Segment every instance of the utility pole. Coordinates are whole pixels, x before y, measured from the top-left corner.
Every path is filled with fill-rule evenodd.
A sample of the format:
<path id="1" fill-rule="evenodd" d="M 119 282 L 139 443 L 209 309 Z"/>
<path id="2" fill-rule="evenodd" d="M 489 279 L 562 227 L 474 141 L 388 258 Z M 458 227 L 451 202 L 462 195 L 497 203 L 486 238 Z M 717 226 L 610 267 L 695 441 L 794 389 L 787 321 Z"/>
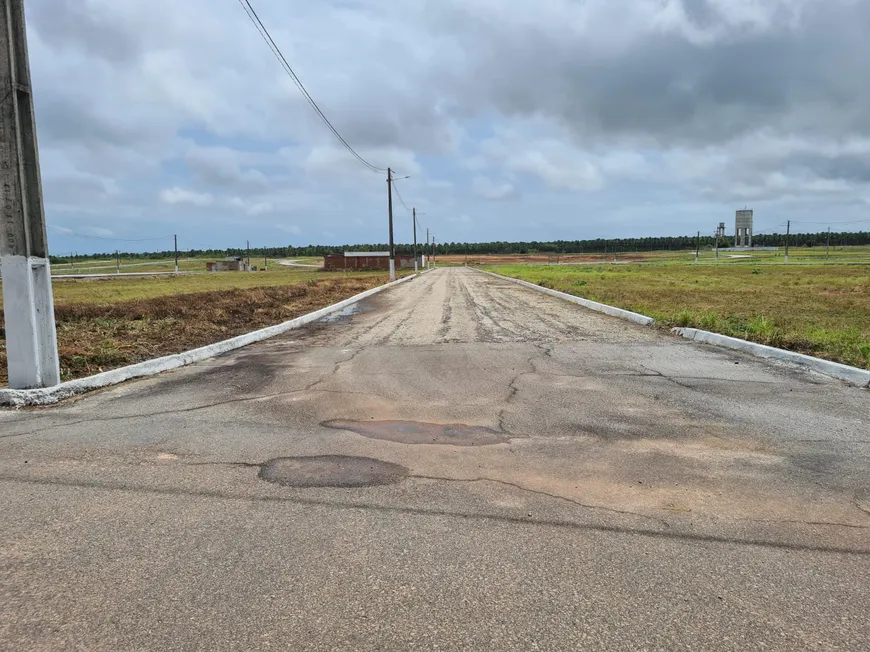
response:
<path id="1" fill-rule="evenodd" d="M 717 229 L 716 236 L 715 251 L 715 255 L 717 262 L 719 259 L 719 243 L 720 237 L 719 232 Z"/>
<path id="2" fill-rule="evenodd" d="M 433 234 L 432 243 L 432 267 L 434 270 L 436 266 L 435 263 L 435 255 L 436 247 L 434 235 Z"/>
<path id="3" fill-rule="evenodd" d="M 785 245 L 785 249 L 784 264 L 788 263 L 789 242 L 790 224 L 790 219 L 787 222 L 787 229 Z"/>
<path id="4" fill-rule="evenodd" d="M 178 275 L 179 271 L 178 256 L 178 252 L 177 235 L 174 235 L 174 249 L 175 265 L 174 270 L 176 275 Z"/>
<path id="5" fill-rule="evenodd" d="M 412 210 L 413 229 L 413 233 L 414 263 L 414 270 L 416 274 L 418 272 L 417 251 L 416 228 L 416 209 L 415 206 Z"/>
<path id="6" fill-rule="evenodd" d="M 264 271 L 268 271 L 267 255 L 264 251 Z"/>
<path id="7" fill-rule="evenodd" d="M 830 259 L 829 258 L 830 235 L 830 225 L 827 230 L 826 251 L 826 260 Z"/>
<path id="8" fill-rule="evenodd" d="M 431 269 L 431 252 L 429 244 L 429 230 L 427 227 L 426 234 L 426 251 L 430 252 L 430 255 L 427 260 L 427 269 Z"/>
<path id="9" fill-rule="evenodd" d="M 250 256 L 250 244 L 249 240 L 247 241 L 246 242 L 246 255 L 248 271 L 251 271 Z"/>
<path id="10" fill-rule="evenodd" d="M 698 231 L 697 234 L 696 246 L 696 250 L 695 263 L 699 263 L 700 238 L 700 231 Z"/>
<path id="11" fill-rule="evenodd" d="M 60 376 L 50 266 L 48 250 L 26 36 L 23 0 L 0 0 L 0 92 L 3 98 L 0 102 L 0 187 L 3 193 L 0 214 L 0 267 L 2 271 L 3 298 L 9 387 L 13 389 L 47 387 L 59 384 Z"/>
<path id="12" fill-rule="evenodd" d="M 396 280 L 394 249 L 393 220 L 392 199 L 392 172 L 390 167 L 387 171 L 388 199 L 389 236 L 389 275 L 391 282 Z"/>
<path id="13" fill-rule="evenodd" d="M 119 274 L 121 273 L 121 269 L 120 254 L 119 250 L 116 250 L 116 273 Z"/>

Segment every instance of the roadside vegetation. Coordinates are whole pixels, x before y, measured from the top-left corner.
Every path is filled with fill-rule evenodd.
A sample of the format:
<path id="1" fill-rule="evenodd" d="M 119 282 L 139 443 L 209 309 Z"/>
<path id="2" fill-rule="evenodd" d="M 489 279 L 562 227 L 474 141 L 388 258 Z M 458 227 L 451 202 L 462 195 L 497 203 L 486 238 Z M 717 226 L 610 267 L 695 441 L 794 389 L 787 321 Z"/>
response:
<path id="1" fill-rule="evenodd" d="M 494 272 L 654 317 L 661 327 L 693 327 L 816 356 L 870 370 L 870 264 L 806 264 L 800 265 L 728 264 L 702 264 L 552 265 L 498 265 L 484 267 Z"/>
<path id="2" fill-rule="evenodd" d="M 54 281 L 55 309 L 62 380 L 68 380 L 205 345 L 298 317 L 387 282 L 389 277 L 383 272 L 332 273 L 271 266 L 269 272 L 227 272 L 196 275 L 141 277 Z M 7 383 L 5 337 L 0 329 L 0 388 Z"/>

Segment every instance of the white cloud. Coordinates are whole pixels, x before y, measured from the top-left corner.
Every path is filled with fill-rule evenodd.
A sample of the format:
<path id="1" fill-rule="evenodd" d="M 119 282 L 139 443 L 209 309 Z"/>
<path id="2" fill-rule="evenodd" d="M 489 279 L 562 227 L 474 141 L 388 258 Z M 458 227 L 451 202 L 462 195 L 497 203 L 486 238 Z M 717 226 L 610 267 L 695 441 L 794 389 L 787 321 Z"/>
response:
<path id="1" fill-rule="evenodd" d="M 486 177 L 477 176 L 473 179 L 472 188 L 475 194 L 485 199 L 496 201 L 508 199 L 514 197 L 518 194 L 516 189 L 513 184 L 505 182 L 503 183 L 496 183 Z"/>
<path id="2" fill-rule="evenodd" d="M 214 201 L 214 197 L 209 193 L 200 193 L 193 191 L 183 189 L 176 186 L 176 187 L 161 190 L 159 197 L 162 202 L 173 205 L 186 204 L 201 207 L 211 206 Z"/>
<path id="3" fill-rule="evenodd" d="M 427 214 L 428 227 L 465 210 L 474 215 L 466 236 L 474 239 L 549 238 L 578 231 L 578 215 L 591 215 L 611 237 L 654 228 L 694 233 L 700 215 L 726 217 L 735 202 L 757 201 L 768 214 L 813 210 L 823 201 L 832 220 L 863 218 L 870 189 L 870 87 L 864 82 L 870 46 L 865 34 L 870 2 L 843 0 L 515 0 L 507 13 L 498 0 L 381 0 L 298 3 L 258 0 L 258 11 L 331 122 L 366 160 L 412 178 L 401 183 L 403 199 Z M 385 175 L 371 173 L 344 149 L 305 102 L 236 5 L 205 0 L 29 0 L 27 19 L 47 217 L 81 233 L 84 224 L 127 238 L 148 237 L 157 222 L 201 234 L 210 224 L 213 241 L 279 237 L 276 217 L 362 242 L 385 241 Z M 533 226 L 521 202 L 493 202 L 522 196 L 541 213 Z M 397 220 L 397 240 L 410 241 L 410 220 Z M 73 240 L 55 230 L 51 238 L 68 248 Z"/>

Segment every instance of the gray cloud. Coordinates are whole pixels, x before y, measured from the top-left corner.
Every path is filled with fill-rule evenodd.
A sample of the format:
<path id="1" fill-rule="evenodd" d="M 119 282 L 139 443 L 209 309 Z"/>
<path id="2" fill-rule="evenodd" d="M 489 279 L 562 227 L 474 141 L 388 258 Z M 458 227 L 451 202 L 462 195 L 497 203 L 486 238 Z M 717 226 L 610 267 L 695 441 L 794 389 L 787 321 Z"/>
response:
<path id="1" fill-rule="evenodd" d="M 607 228 L 626 228 L 656 210 L 693 232 L 698 213 L 714 213 L 733 202 L 756 201 L 774 211 L 792 211 L 797 200 L 825 201 L 850 215 L 870 198 L 870 87 L 866 82 L 870 48 L 870 2 L 853 0 L 523 0 L 506 4 L 497 0 L 391 1 L 299 3 L 257 0 L 256 7 L 313 95 L 338 129 L 367 159 L 413 176 L 401 187 L 405 200 L 483 240 L 498 226 L 500 234 L 529 237 L 522 201 L 545 205 L 553 218 L 540 218 L 537 229 L 576 229 L 576 214 L 612 215 Z M 263 229 L 263 237 L 319 237 L 323 230 L 362 240 L 376 239 L 384 206 L 384 181 L 358 164 L 341 148 L 290 83 L 236 4 L 194 0 L 32 0 L 27 7 L 38 122 L 49 214 L 80 215 L 97 227 L 128 218 L 130 229 L 142 229 L 142 216 L 194 225 L 213 218 L 242 230 Z M 294 226 L 280 233 L 275 223 Z"/>

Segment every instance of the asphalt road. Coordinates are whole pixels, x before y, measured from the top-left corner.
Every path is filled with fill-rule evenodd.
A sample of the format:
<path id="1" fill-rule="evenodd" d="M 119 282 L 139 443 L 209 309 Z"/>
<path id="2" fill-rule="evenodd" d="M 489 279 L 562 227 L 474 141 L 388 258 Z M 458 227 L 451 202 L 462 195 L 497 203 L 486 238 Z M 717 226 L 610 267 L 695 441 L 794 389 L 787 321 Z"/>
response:
<path id="1" fill-rule="evenodd" d="M 0 650 L 865 650 L 870 648 L 870 393 L 815 374 L 700 345 L 595 313 L 465 268 L 441 269 L 376 296 L 348 315 L 182 370 L 105 391 L 50 409 L 0 413 Z"/>

